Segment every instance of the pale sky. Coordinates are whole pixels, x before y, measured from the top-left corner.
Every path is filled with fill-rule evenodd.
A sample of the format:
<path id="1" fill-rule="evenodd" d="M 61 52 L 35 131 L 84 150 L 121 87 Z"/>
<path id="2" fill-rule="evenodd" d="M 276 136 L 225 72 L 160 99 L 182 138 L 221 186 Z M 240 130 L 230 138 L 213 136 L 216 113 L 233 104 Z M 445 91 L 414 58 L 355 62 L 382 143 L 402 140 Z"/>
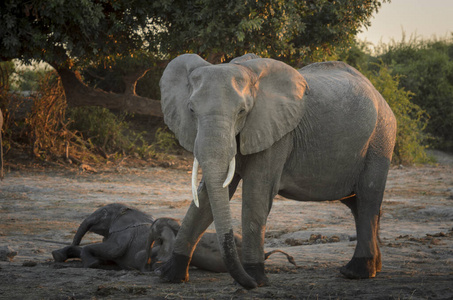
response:
<path id="1" fill-rule="evenodd" d="M 438 38 L 443 38 L 452 34 L 453 30 L 453 0 L 392 0 L 391 3 L 383 3 L 379 12 L 372 17 L 370 26 L 367 31 L 366 29 L 356 37 L 361 40 L 366 40 L 376 45 L 381 41 L 387 43 L 393 39 L 401 42 L 403 30 L 408 38 L 414 33 L 418 37 L 429 39 L 435 35 Z"/>

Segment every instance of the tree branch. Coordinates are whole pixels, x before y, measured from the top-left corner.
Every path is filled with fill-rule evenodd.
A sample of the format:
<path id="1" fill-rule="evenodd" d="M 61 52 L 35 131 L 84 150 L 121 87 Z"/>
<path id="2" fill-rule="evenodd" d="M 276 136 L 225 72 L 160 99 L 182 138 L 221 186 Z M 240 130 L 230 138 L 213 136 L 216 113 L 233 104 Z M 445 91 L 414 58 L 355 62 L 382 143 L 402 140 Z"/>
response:
<path id="1" fill-rule="evenodd" d="M 70 70 L 68 67 L 60 65 L 51 64 L 57 71 L 61 79 L 65 91 L 66 99 L 69 105 L 74 107 L 81 106 L 99 106 L 111 109 L 126 111 L 130 113 L 155 116 L 159 117 L 163 117 L 160 101 L 139 96 L 135 94 L 135 87 L 136 81 L 145 75 L 147 71 L 141 71 L 141 75 L 135 74 L 135 82 L 131 79 L 126 83 L 127 87 L 125 94 L 110 93 L 99 89 L 92 88 L 83 83 L 78 72 Z"/>
<path id="2" fill-rule="evenodd" d="M 126 74 L 122 77 L 125 84 L 126 88 L 124 93 L 127 95 L 136 95 L 136 85 L 138 81 L 139 80 L 145 76 L 146 74 L 150 69 L 148 68 L 142 68 L 144 69 L 137 70 L 137 71 Z"/>

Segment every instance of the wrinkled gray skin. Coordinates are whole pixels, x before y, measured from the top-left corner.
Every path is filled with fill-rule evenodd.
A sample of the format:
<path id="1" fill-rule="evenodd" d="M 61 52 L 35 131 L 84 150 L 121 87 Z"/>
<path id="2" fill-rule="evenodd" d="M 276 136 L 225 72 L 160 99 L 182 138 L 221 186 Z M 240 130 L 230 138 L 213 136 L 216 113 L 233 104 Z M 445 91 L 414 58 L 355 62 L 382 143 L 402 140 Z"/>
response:
<path id="1" fill-rule="evenodd" d="M 0 178 L 2 181 L 4 177 L 3 162 L 3 155 L 2 138 L 2 132 L 3 121 L 4 121 L 2 112 L 0 109 Z"/>
<path id="2" fill-rule="evenodd" d="M 180 228 L 180 224 L 178 220 L 170 218 L 160 218 L 156 220 L 151 229 L 150 239 L 152 242 L 152 250 L 151 261 L 153 265 L 152 269 L 164 262 L 170 259 L 173 249 L 176 236 Z M 194 251 L 190 264 L 198 268 L 214 272 L 228 272 L 223 261 L 218 244 L 216 234 L 211 232 L 205 232 L 201 238 Z M 236 234 L 235 237 L 235 243 L 239 252 L 241 252 L 241 237 Z"/>
<path id="3" fill-rule="evenodd" d="M 160 83 L 165 122 L 174 133 L 182 146 L 193 153 L 203 171 L 203 178 L 198 190 L 199 208 L 192 202 L 179 230 L 171 258 L 155 272 L 168 281 L 179 282 L 188 280 L 188 267 L 194 248 L 203 232 L 214 221 L 222 256 L 233 278 L 244 287 L 249 288 L 269 284 L 264 271 L 264 236 L 267 218 L 276 194 L 299 201 L 316 201 L 342 199 L 352 210 L 356 223 L 357 243 L 353 258 L 339 271 L 349 278 L 371 278 L 381 270 L 381 257 L 377 239 L 381 203 L 396 136 L 396 120 L 385 100 L 366 78 L 355 69 L 341 62 L 328 62 L 311 64 L 297 71 L 284 63 L 251 55 L 239 58 L 228 64 L 212 65 L 196 55 L 185 54 L 171 61 L 165 70 Z M 242 208 L 242 265 L 235 247 L 229 202 L 241 179 L 243 183 Z M 223 186 L 232 157 L 236 158 L 234 177 L 227 189 Z"/>
<path id="4" fill-rule="evenodd" d="M 151 229 L 150 238 L 152 250 L 151 261 L 152 265 L 150 269 L 154 269 L 171 258 L 176 236 L 180 228 L 180 223 L 178 220 L 170 218 L 161 218 L 156 219 Z M 201 269 L 213 272 L 228 272 L 221 255 L 216 232 L 205 232 L 198 243 L 192 257 L 190 264 L 191 265 Z M 280 250 L 274 250 L 265 254 L 265 260 L 272 254 L 278 252 L 285 255 L 290 263 L 296 265 L 293 257 Z M 240 235 L 235 234 L 234 239 L 236 247 L 239 254 L 242 253 L 242 239 Z"/>
<path id="5" fill-rule="evenodd" d="M 56 262 L 63 262 L 70 258 L 81 258 L 84 267 L 97 267 L 105 263 L 109 263 L 113 262 L 123 269 L 133 269 L 145 271 L 150 253 L 149 252 L 149 235 L 153 221 L 153 218 L 140 211 L 128 207 L 118 203 L 113 203 L 100 208 L 93 213 L 82 222 L 75 235 L 71 246 L 51 252 Z M 103 242 L 80 247 L 79 245 L 83 237 L 89 231 L 104 236 Z"/>

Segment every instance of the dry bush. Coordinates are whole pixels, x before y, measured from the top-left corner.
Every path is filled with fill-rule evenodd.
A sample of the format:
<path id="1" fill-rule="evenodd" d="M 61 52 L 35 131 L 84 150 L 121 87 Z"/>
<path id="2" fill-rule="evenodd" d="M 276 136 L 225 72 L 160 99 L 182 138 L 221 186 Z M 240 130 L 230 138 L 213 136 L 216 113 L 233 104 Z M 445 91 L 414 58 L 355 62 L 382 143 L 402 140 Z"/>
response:
<path id="1" fill-rule="evenodd" d="M 62 85 L 58 75 L 54 72 L 49 72 L 41 78 L 38 90 L 33 96 L 33 105 L 32 110 L 25 120 L 26 129 L 29 140 L 32 147 L 32 152 L 35 157 L 44 160 L 61 158 L 70 159 L 75 161 L 90 160 L 99 160 L 93 151 L 89 150 L 90 145 L 82 137 L 78 135 L 76 130 L 69 130 L 68 127 L 71 121 L 66 119 L 66 109 L 67 105 Z"/>

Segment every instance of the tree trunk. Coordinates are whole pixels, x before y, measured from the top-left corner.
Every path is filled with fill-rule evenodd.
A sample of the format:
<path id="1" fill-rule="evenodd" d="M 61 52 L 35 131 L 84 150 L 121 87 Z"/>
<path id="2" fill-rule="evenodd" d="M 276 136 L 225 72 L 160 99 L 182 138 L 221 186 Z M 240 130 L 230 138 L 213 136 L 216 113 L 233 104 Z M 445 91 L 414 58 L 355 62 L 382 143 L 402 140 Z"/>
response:
<path id="1" fill-rule="evenodd" d="M 140 74 L 136 73 L 136 79 L 132 80 L 128 79 L 126 83 L 127 85 L 125 94 L 120 94 L 108 92 L 90 87 L 84 84 L 81 80 L 79 74 L 63 66 L 52 65 L 58 73 L 61 79 L 65 92 L 67 102 L 69 106 L 77 107 L 78 106 L 101 106 L 109 109 L 120 110 L 136 114 L 155 116 L 159 117 L 163 117 L 160 101 L 138 96 L 135 92 L 135 85 L 138 79 L 144 76 L 148 70 L 143 70 Z"/>

